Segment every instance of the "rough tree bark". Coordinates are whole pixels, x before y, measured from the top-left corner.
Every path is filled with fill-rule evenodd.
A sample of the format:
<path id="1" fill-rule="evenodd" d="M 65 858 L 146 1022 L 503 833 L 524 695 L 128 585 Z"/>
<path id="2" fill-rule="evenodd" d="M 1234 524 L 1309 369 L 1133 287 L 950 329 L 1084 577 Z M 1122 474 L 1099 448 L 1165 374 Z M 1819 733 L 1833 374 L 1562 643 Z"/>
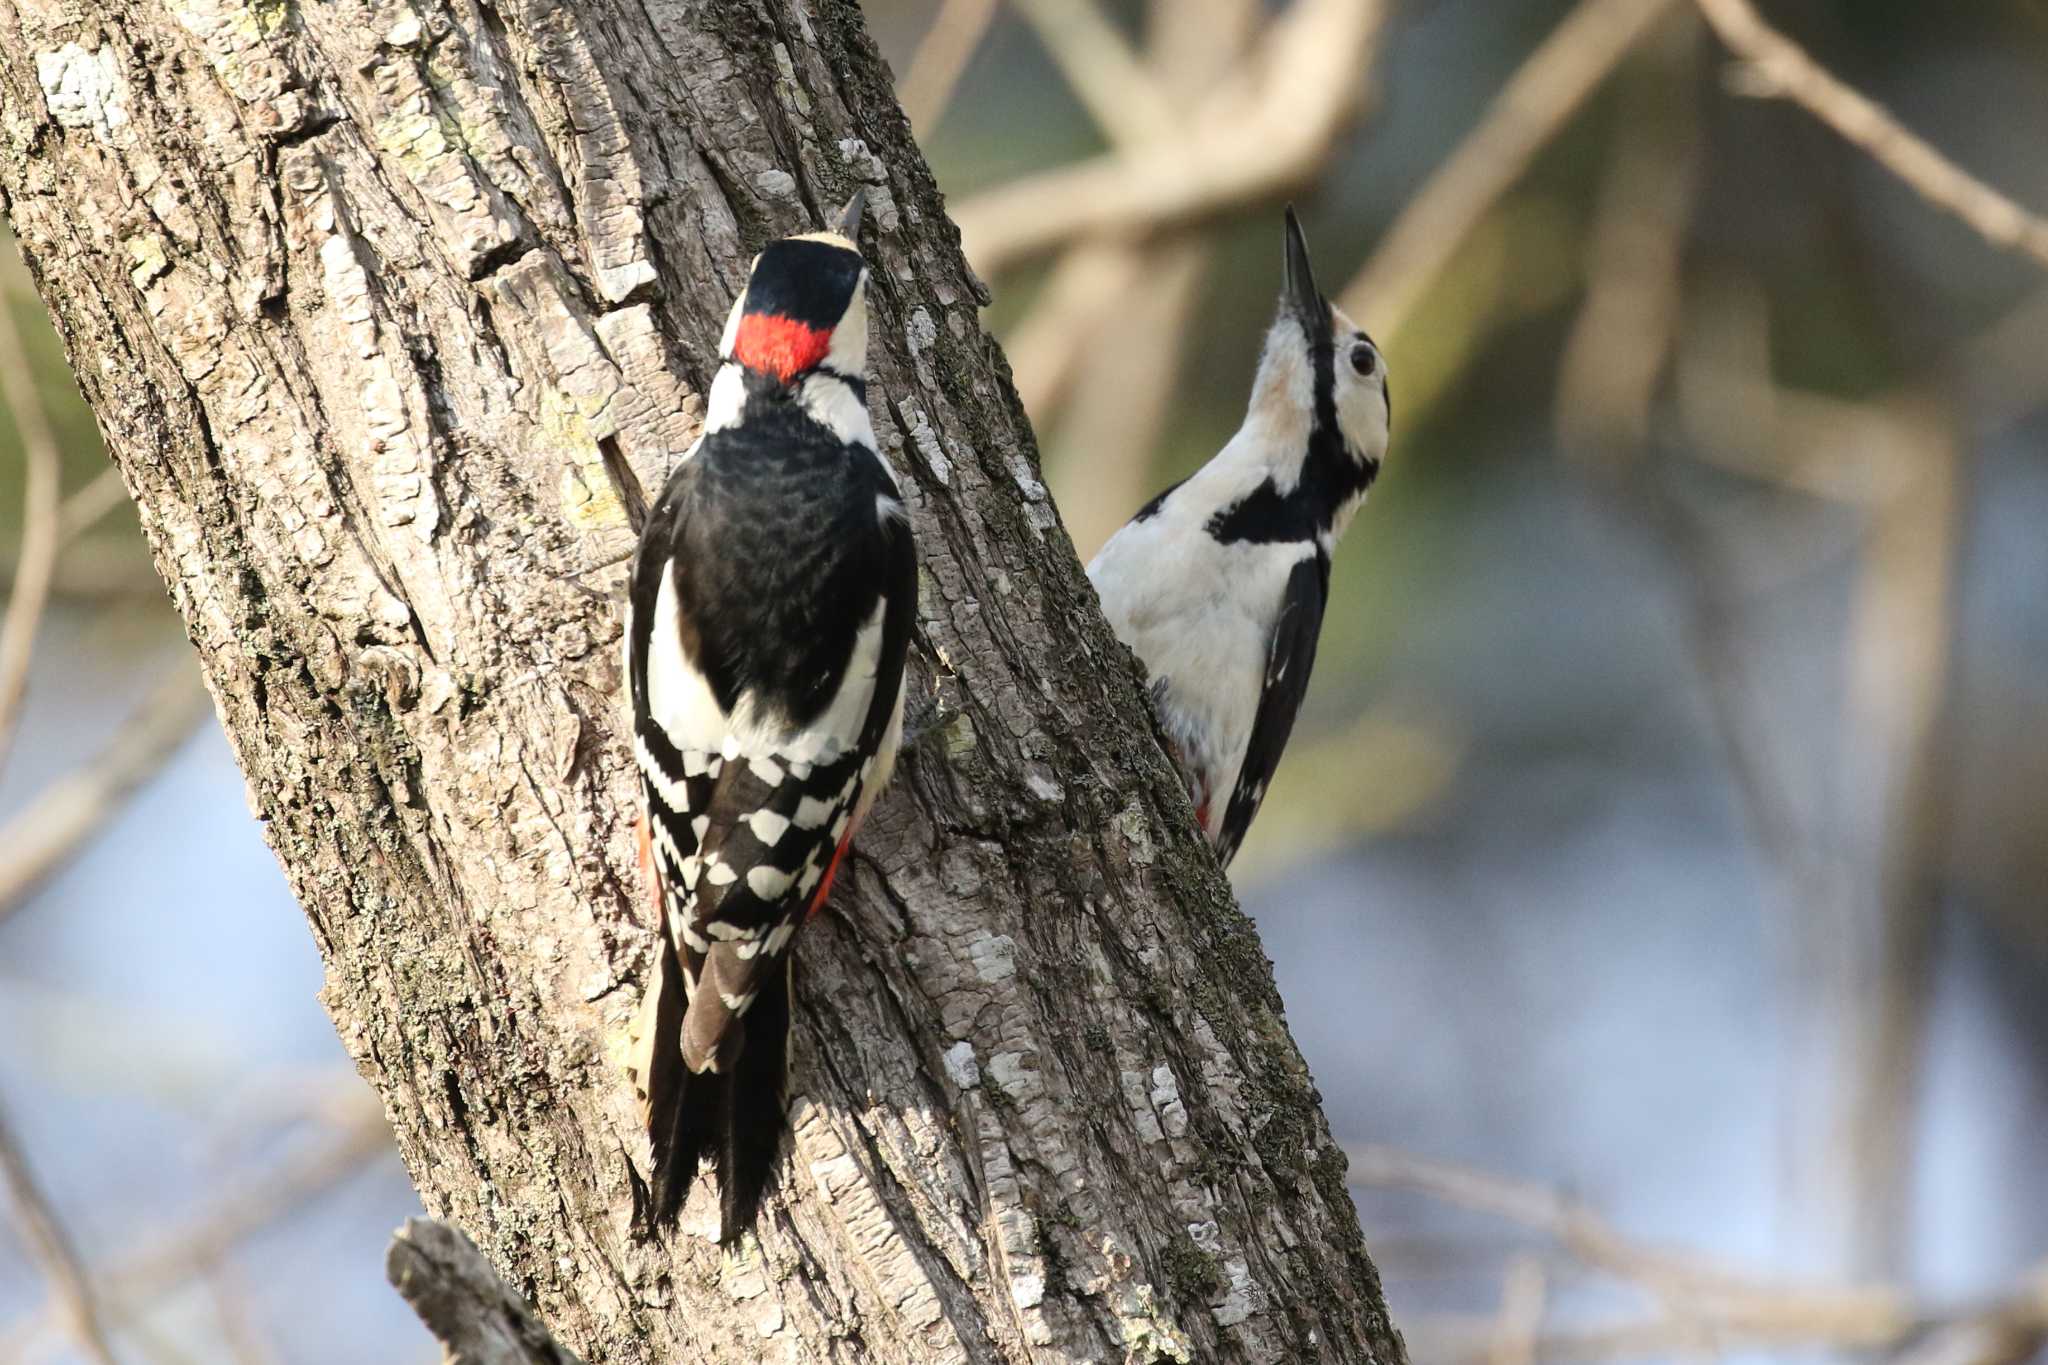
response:
<path id="1" fill-rule="evenodd" d="M 1401 1361 L 1331 1141 L 1255 935 L 1205 851 L 1043 486 L 1003 358 L 977 324 L 979 294 L 854 5 L 837 0 L 498 1 L 0 0 L 0 192 L 194 640 L 260 818 L 326 958 L 325 1006 L 387 1111 L 427 1208 L 462 1225 L 585 1361 Z M 755 1248 L 721 1259 L 702 1184 L 673 1239 L 636 1240 L 629 1218 L 645 1148 L 616 1056 L 652 941 L 637 914 L 629 767 L 616 720 L 618 608 L 630 498 L 656 484 L 693 435 L 721 324 L 754 244 L 813 224 L 858 183 L 870 186 L 876 425 L 912 499 L 923 567 L 913 743 L 835 906 L 804 942 L 792 1160 Z"/>

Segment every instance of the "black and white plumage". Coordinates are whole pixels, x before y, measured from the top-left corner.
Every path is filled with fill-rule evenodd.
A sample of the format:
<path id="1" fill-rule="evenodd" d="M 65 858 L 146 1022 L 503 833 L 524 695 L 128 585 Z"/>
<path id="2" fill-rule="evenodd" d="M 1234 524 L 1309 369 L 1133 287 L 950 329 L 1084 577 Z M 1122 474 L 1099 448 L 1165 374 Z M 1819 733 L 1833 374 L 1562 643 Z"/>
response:
<path id="1" fill-rule="evenodd" d="M 1317 290 L 1299 223 L 1290 207 L 1286 216 L 1285 284 L 1277 317 L 1267 334 L 1246 418 L 1236 435 L 1197 473 L 1154 498 L 1108 541 L 1087 568 L 1111 625 L 1145 665 L 1163 728 L 1206 835 L 1225 864 L 1234 856 L 1266 792 L 1306 692 L 1328 595 L 1331 553 L 1377 476 L 1389 440 L 1390 408 L 1385 366 L 1375 343 Z"/>
<path id="2" fill-rule="evenodd" d="M 825 902 L 839 859 L 891 771 L 901 731 L 903 667 L 916 604 L 915 558 L 907 516 L 892 475 L 877 452 L 864 398 L 866 270 L 854 244 L 858 196 L 834 231 L 775 241 L 761 252 L 727 326 L 702 438 L 672 474 L 644 525 L 631 576 L 625 658 L 645 807 L 642 854 L 663 935 L 656 974 L 638 1018 L 632 1067 L 651 1133 L 653 1219 L 672 1220 L 706 1155 L 720 1171 L 722 1242 L 750 1228 L 775 1164 L 783 1126 L 793 943 L 805 919 Z"/>

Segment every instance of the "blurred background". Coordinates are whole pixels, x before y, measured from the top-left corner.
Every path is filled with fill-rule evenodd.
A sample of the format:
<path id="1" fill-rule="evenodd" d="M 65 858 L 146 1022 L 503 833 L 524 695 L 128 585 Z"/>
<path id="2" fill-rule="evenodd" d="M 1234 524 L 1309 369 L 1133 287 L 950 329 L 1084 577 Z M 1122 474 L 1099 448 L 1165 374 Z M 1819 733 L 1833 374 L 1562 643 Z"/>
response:
<path id="1" fill-rule="evenodd" d="M 1980 1365 L 2048 1357 L 2048 246 L 2005 250 L 2028 220 L 1878 137 L 1918 187 L 1829 129 L 1802 100 L 1867 129 L 1845 81 L 2018 205 L 2048 205 L 2048 6 L 2038 1 L 1766 0 L 1665 0 L 869 0 L 865 7 L 976 264 L 1043 447 L 1046 475 L 1083 559 L 1146 497 L 1205 461 L 1236 426 L 1279 284 L 1281 203 L 1300 206 L 1320 278 L 1389 356 L 1396 435 L 1383 477 L 1338 554 L 1316 676 L 1291 749 L 1234 871 L 1351 1164 L 1366 1233 L 1416 1361 L 1866 1360 Z M 102 1360 L 72 1323 L 67 1264 L 92 1283 L 119 1361 L 431 1361 L 428 1338 L 381 1279 L 385 1238 L 417 1203 L 316 999 L 321 969 L 197 687 L 194 664 L 10 244 L 0 265 L 0 572 L 12 597 L 0 658 L 0 1160 L 16 1217 L 0 1223 L 0 1362 Z M 25 643 L 42 564 L 53 566 L 33 652 Z"/>

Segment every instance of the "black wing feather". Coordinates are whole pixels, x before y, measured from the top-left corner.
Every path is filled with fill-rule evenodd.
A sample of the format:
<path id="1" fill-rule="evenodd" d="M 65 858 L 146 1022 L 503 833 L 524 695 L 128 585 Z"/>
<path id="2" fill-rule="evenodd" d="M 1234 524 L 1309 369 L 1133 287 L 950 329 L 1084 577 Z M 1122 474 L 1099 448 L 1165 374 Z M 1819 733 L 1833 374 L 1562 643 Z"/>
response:
<path id="1" fill-rule="evenodd" d="M 1286 745 L 1308 687 L 1328 591 L 1329 563 L 1320 550 L 1298 561 L 1287 580 L 1271 636 L 1260 701 L 1215 849 L 1225 867 L 1234 857 L 1260 805 Z"/>

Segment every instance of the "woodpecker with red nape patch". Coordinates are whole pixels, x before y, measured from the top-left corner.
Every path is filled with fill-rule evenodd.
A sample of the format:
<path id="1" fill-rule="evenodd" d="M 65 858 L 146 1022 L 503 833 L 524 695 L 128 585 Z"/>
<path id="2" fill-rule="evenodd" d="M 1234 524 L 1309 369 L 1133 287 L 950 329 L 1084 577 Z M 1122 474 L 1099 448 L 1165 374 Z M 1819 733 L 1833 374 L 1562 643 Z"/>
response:
<path id="1" fill-rule="evenodd" d="M 1298 220 L 1291 206 L 1286 213 L 1285 280 L 1277 316 L 1267 333 L 1245 421 L 1233 438 L 1200 471 L 1151 500 L 1105 544 L 1087 568 L 1112 628 L 1144 663 L 1168 747 L 1185 781 L 1204 833 L 1225 865 L 1233 858 L 1263 799 L 1306 692 L 1328 594 L 1331 553 L 1377 477 L 1389 440 L 1390 402 L 1384 361 L 1372 340 L 1317 290 Z"/>
<path id="2" fill-rule="evenodd" d="M 635 749 L 645 799 L 640 854 L 663 936 L 655 975 L 636 1024 L 632 1069 L 652 1142 L 651 1214 L 656 1225 L 672 1221 L 705 1157 L 717 1167 L 721 1192 L 720 1242 L 732 1242 L 752 1225 L 773 1171 L 783 1130 L 793 942 L 805 921 L 823 905 L 853 835 L 891 773 L 902 730 L 904 662 L 916 607 L 915 555 L 905 504 L 876 444 L 865 401 L 866 268 L 855 244 L 863 199 L 857 193 L 832 230 L 777 240 L 759 253 L 725 329 L 702 436 L 672 474 L 645 522 L 631 572 L 625 647 Z"/>

